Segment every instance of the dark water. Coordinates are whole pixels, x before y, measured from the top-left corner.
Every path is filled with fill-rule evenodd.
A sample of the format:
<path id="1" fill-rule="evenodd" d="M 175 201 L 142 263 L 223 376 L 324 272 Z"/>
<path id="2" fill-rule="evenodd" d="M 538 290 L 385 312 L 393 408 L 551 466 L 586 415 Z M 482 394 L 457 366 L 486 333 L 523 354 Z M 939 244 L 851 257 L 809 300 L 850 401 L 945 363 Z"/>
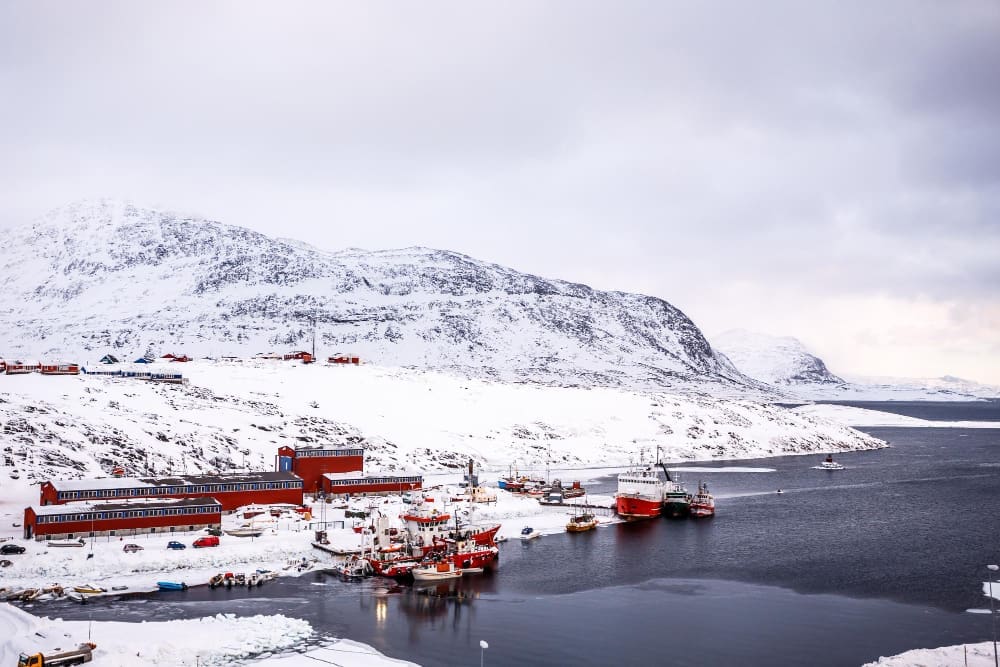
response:
<path id="1" fill-rule="evenodd" d="M 991 399 L 983 401 L 955 402 L 909 401 L 823 401 L 826 403 L 864 408 L 897 414 L 934 421 L 1000 421 L 1000 399 Z"/>
<path id="2" fill-rule="evenodd" d="M 121 598 L 83 606 L 46 606 L 46 612 L 73 618 L 132 620 L 194 617 L 215 613 L 284 613 L 310 620 L 318 631 L 369 643 L 385 653 L 429 665 L 476 664 L 481 639 L 488 641 L 487 664 L 854 665 L 908 649 L 989 639 L 989 616 L 965 612 L 985 605 L 979 584 L 985 579 L 985 564 L 1000 559 L 1000 429 L 876 429 L 867 430 L 893 444 L 889 449 L 838 455 L 847 470 L 832 472 L 809 469 L 823 457 L 791 457 L 733 462 L 733 466 L 771 468 L 776 472 L 740 473 L 686 473 L 686 481 L 707 480 L 719 501 L 715 520 L 676 522 L 661 520 L 604 527 L 593 533 L 550 535 L 529 543 L 509 542 L 502 546 L 500 570 L 493 576 L 471 577 L 440 588 L 416 590 L 377 580 L 349 584 L 321 574 L 273 582 L 252 592 L 199 589 Z M 593 491 L 610 490 L 613 482 L 607 479 Z"/>

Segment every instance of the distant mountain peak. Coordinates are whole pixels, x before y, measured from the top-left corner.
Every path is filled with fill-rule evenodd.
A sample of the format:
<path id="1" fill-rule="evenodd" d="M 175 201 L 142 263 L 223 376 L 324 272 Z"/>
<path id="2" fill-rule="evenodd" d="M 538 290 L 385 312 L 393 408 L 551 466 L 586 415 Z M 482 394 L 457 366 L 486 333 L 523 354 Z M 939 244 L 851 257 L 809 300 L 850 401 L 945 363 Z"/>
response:
<path id="1" fill-rule="evenodd" d="M 770 385 L 783 386 L 802 384 L 845 384 L 844 380 L 831 373 L 821 359 L 810 353 L 797 338 L 786 336 L 776 336 L 740 329 L 733 329 L 712 338 L 712 345 L 730 360 L 741 373 Z"/>

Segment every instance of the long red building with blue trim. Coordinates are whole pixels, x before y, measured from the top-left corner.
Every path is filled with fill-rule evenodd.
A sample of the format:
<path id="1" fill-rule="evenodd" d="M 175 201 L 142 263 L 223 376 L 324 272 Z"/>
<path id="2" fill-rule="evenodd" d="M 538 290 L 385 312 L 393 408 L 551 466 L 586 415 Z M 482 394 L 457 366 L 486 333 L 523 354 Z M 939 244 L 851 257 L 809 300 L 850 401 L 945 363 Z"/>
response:
<path id="1" fill-rule="evenodd" d="M 182 498 L 184 499 L 130 500 L 101 503 L 82 502 L 25 508 L 23 526 L 25 539 L 74 539 L 82 537 L 121 536 L 152 533 L 199 530 L 206 527 L 221 527 L 222 505 L 213 498 Z"/>
<path id="2" fill-rule="evenodd" d="M 289 503 L 299 505 L 303 503 L 303 480 L 292 472 L 261 472 L 209 475 L 186 475 L 182 477 L 152 478 L 105 478 L 70 480 L 50 480 L 41 484 L 40 504 L 44 506 L 83 501 L 120 501 L 128 499 L 201 498 L 214 498 L 221 505 L 222 511 L 228 512 L 247 504 Z"/>

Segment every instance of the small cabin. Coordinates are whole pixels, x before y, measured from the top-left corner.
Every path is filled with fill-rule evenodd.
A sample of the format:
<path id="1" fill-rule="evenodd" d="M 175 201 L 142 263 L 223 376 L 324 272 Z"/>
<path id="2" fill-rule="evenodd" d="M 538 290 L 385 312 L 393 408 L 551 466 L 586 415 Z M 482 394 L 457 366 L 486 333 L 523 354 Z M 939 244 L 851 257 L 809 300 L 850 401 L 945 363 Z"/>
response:
<path id="1" fill-rule="evenodd" d="M 360 358 L 356 355 L 338 353 L 328 358 L 328 363 L 333 364 L 349 364 L 360 365 Z"/>

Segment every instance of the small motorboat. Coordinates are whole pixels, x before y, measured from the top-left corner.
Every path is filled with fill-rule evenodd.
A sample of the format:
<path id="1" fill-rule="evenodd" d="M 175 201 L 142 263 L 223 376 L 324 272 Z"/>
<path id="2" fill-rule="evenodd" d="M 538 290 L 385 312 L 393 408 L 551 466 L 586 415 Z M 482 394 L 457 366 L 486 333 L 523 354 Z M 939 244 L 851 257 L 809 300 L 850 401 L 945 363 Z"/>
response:
<path id="1" fill-rule="evenodd" d="M 187 583 L 179 582 L 158 581 L 157 585 L 160 590 L 168 591 L 187 590 L 188 588 Z"/>
<path id="2" fill-rule="evenodd" d="M 209 584 L 210 588 L 215 588 L 221 586 L 225 584 L 226 576 L 224 573 L 219 573 L 210 577 Z"/>
<path id="3" fill-rule="evenodd" d="M 828 454 L 825 460 L 819 465 L 813 467 L 813 469 L 826 470 L 842 470 L 846 468 L 843 465 L 835 462 L 832 457 L 832 454 Z"/>
<path id="4" fill-rule="evenodd" d="M 500 535 L 496 536 L 494 541 L 497 543 L 502 543 L 508 541 L 509 538 L 505 535 Z"/>
<path id="5" fill-rule="evenodd" d="M 262 535 L 265 530 L 261 528 L 242 527 L 240 528 L 225 530 L 225 534 L 235 537 L 258 537 Z"/>
<path id="6" fill-rule="evenodd" d="M 776 493 L 779 494 L 783 494 L 783 493 L 782 489 L 778 488 Z"/>
<path id="7" fill-rule="evenodd" d="M 73 589 L 75 592 L 83 594 L 99 594 L 105 592 L 107 590 L 92 584 L 86 584 L 81 586 L 75 586 Z"/>
<path id="8" fill-rule="evenodd" d="M 522 529 L 520 536 L 520 539 L 526 541 L 534 539 L 540 537 L 540 533 L 536 531 L 530 526 L 527 526 Z"/>
<path id="9" fill-rule="evenodd" d="M 113 591 L 121 591 L 128 590 L 128 586 L 123 585 L 120 585 L 116 586 L 112 586 L 111 589 Z"/>
<path id="10" fill-rule="evenodd" d="M 50 540 L 44 543 L 48 547 L 82 547 L 85 545 L 85 541 L 82 537 L 76 540 Z"/>
<path id="11" fill-rule="evenodd" d="M 449 560 L 447 561 L 433 562 L 415 567 L 411 572 L 415 582 L 429 582 L 447 580 L 459 578 L 463 575 L 462 569 L 456 567 L 453 561 Z"/>
<path id="12" fill-rule="evenodd" d="M 565 527 L 568 532 L 584 532 L 594 529 L 599 525 L 595 515 L 591 513 L 583 513 L 572 517 Z"/>
<path id="13" fill-rule="evenodd" d="M 70 600 L 76 602 L 81 603 L 85 603 L 86 599 L 84 595 L 73 590 L 69 590 L 65 592 L 65 597 Z"/>

